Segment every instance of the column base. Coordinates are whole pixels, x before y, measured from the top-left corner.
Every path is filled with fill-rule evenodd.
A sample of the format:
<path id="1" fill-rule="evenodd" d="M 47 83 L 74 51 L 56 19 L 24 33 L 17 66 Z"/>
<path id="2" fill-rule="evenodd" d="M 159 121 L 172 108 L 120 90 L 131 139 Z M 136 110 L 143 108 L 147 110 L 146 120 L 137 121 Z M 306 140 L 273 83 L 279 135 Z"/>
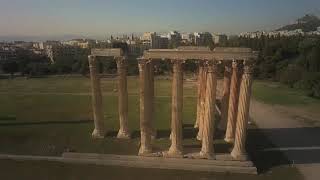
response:
<path id="1" fill-rule="evenodd" d="M 231 152 L 231 155 L 234 160 L 243 161 L 247 161 L 249 159 L 247 154 L 245 153 L 240 153 L 234 150 Z"/>
<path id="2" fill-rule="evenodd" d="M 94 129 L 92 133 L 92 138 L 97 139 L 101 139 L 105 138 L 105 133 L 104 133 L 100 130 Z"/>
<path id="3" fill-rule="evenodd" d="M 196 121 L 195 125 L 194 123 L 194 128 L 199 128 L 198 122 Z"/>
<path id="4" fill-rule="evenodd" d="M 140 147 L 138 155 L 141 156 L 152 156 L 153 152 L 152 154 L 152 148 L 150 148 Z"/>
<path id="5" fill-rule="evenodd" d="M 228 143 L 234 143 L 234 138 L 229 138 L 225 137 L 224 141 Z"/>
<path id="6" fill-rule="evenodd" d="M 201 133 L 198 133 L 196 139 L 200 141 L 202 140 L 202 135 L 199 134 Z"/>
<path id="7" fill-rule="evenodd" d="M 122 139 L 130 139 L 131 137 L 129 132 L 127 131 L 119 130 L 118 135 L 117 133 L 117 138 Z"/>
<path id="8" fill-rule="evenodd" d="M 164 158 L 182 158 L 184 157 L 182 151 L 178 150 L 170 150 L 162 153 Z"/>
<path id="9" fill-rule="evenodd" d="M 214 160 L 215 158 L 214 153 L 202 152 L 201 150 L 199 153 L 195 153 L 191 155 L 192 158 L 199 159 L 207 159 Z"/>

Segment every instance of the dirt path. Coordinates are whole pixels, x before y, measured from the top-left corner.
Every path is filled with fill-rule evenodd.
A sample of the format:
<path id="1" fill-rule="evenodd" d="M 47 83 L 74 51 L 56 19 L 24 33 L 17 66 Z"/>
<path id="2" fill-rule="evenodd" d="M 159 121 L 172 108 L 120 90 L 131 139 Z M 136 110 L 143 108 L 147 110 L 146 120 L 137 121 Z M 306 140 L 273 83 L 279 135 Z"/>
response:
<path id="1" fill-rule="evenodd" d="M 274 151 L 282 151 L 290 161 L 292 165 L 296 166 L 303 175 L 306 180 L 316 180 L 320 179 L 320 127 L 318 126 L 320 122 L 319 114 L 302 113 L 302 110 L 296 110 L 293 108 L 288 108 L 281 106 L 275 106 L 264 104 L 252 99 L 250 112 L 251 118 L 273 143 L 277 148 L 268 149 Z"/>

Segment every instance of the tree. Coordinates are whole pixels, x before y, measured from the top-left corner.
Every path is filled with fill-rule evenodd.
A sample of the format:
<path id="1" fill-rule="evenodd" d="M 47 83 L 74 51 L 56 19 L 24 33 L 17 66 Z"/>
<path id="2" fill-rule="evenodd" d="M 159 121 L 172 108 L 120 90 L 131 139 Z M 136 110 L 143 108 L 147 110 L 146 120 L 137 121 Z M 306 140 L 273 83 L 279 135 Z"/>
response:
<path id="1" fill-rule="evenodd" d="M 3 61 L 2 61 L 1 65 L 3 72 L 7 73 L 11 73 L 10 74 L 12 78 L 14 74 L 16 72 L 18 72 L 18 64 L 16 60 L 5 60 Z"/>

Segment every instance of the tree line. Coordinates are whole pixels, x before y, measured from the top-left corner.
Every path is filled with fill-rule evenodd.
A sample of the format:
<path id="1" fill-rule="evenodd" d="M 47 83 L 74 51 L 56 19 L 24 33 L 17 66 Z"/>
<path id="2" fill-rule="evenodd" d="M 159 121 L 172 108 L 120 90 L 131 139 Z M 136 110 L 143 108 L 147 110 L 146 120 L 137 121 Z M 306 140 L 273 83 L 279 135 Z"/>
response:
<path id="1" fill-rule="evenodd" d="M 255 67 L 254 76 L 259 79 L 266 79 L 281 82 L 293 88 L 303 89 L 308 91 L 308 95 L 315 97 L 320 97 L 320 36 L 294 36 L 284 37 L 279 35 L 277 36 L 265 36 L 263 35 L 259 38 L 249 38 L 241 37 L 236 39 L 232 39 L 227 42 L 226 46 L 243 47 L 249 47 L 259 52 L 259 56 Z"/>
<path id="2" fill-rule="evenodd" d="M 268 36 L 262 35 L 261 37 L 253 38 L 239 37 L 230 39 L 226 42 L 220 45 L 227 47 L 248 47 L 260 52 L 256 64 L 254 73 L 255 79 L 278 81 L 287 85 L 293 88 L 303 89 L 307 91 L 309 96 L 320 97 L 320 36 L 292 36 L 286 37 L 280 36 Z M 32 77 L 53 74 L 60 74 L 77 73 L 87 75 L 89 71 L 88 64 L 87 55 L 68 57 L 60 57 L 53 63 L 45 56 L 35 54 L 27 50 L 18 50 L 16 59 L 1 61 L 0 65 L 3 72 L 13 74 L 19 71 L 22 76 L 27 76 Z M 101 73 L 116 73 L 116 61 L 106 61 L 102 58 L 98 58 L 98 68 Z M 137 56 L 128 56 L 128 75 L 138 75 Z M 170 63 L 162 62 L 158 65 L 156 70 L 158 74 L 164 74 L 172 70 Z M 198 67 L 194 61 L 186 61 L 185 68 L 187 73 L 195 73 Z M 116 43 L 111 47 L 118 48 L 122 48 L 128 54 L 128 48 L 126 43 Z"/>

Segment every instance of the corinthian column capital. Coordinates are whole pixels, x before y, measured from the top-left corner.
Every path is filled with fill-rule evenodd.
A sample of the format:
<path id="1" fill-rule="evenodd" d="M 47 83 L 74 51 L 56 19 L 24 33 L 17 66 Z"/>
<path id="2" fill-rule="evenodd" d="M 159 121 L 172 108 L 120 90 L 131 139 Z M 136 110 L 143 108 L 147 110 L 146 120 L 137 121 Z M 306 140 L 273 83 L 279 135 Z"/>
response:
<path id="1" fill-rule="evenodd" d="M 224 63 L 224 76 L 231 76 L 232 70 L 232 62 L 228 61 Z"/>
<path id="2" fill-rule="evenodd" d="M 145 71 L 144 70 L 147 63 L 147 59 L 141 58 L 139 58 L 138 61 L 139 72 Z"/>
<path id="3" fill-rule="evenodd" d="M 242 69 L 244 69 L 243 73 L 245 74 L 243 75 L 252 75 L 253 74 L 253 70 L 254 64 L 252 61 L 244 61 L 243 65 L 244 63 L 244 68 Z"/>
<path id="4" fill-rule="evenodd" d="M 232 63 L 232 69 L 239 69 L 241 64 L 243 64 L 238 60 L 233 60 Z"/>
<path id="5" fill-rule="evenodd" d="M 181 65 L 183 65 L 185 61 L 183 60 L 177 59 L 173 59 L 174 60 L 171 60 L 172 65 L 173 63 L 173 73 L 182 73 L 183 71 L 183 66 Z"/>
<path id="6" fill-rule="evenodd" d="M 122 69 L 127 67 L 127 62 L 125 57 L 120 57 L 116 58 L 117 67 L 118 69 Z"/>
<path id="7" fill-rule="evenodd" d="M 206 62 L 205 60 L 205 65 L 207 68 L 207 73 L 216 73 L 218 68 L 218 62 L 214 60 L 207 60 Z"/>
<path id="8" fill-rule="evenodd" d="M 92 55 L 89 55 L 88 58 L 89 65 L 90 69 L 91 67 L 95 68 L 96 66 L 96 57 Z"/>

